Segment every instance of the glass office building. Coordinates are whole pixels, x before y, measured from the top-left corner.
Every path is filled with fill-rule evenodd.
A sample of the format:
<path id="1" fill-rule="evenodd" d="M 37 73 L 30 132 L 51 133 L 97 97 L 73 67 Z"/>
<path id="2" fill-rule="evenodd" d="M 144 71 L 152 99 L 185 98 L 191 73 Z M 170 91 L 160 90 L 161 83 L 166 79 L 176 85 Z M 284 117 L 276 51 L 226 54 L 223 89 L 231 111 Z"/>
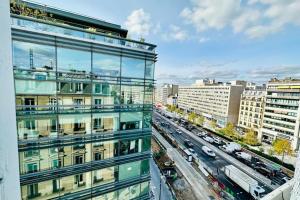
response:
<path id="1" fill-rule="evenodd" d="M 46 7 L 26 1 L 24 5 L 11 4 L 13 66 L 14 70 L 19 158 L 21 193 L 21 199 L 85 199 L 104 200 L 149 199 L 149 160 L 151 156 L 151 126 L 154 76 L 154 65 L 156 60 L 155 45 L 126 39 L 127 30 L 122 29 L 119 25 L 112 24 L 95 19 L 54 8 Z M 23 6 L 29 13 L 22 13 Z"/>

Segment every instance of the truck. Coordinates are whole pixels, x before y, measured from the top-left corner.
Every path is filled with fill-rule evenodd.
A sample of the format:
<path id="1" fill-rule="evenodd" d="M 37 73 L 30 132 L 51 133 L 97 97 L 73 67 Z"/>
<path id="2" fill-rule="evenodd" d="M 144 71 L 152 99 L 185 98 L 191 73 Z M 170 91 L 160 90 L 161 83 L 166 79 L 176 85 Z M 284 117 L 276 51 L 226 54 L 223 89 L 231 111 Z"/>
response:
<path id="1" fill-rule="evenodd" d="M 220 149 L 228 153 L 233 153 L 237 151 L 241 151 L 241 145 L 234 142 L 231 142 L 227 143 L 227 144 L 220 147 Z"/>
<path id="2" fill-rule="evenodd" d="M 238 185 L 244 190 L 248 193 L 256 200 L 258 200 L 262 198 L 265 194 L 265 190 L 261 187 L 259 186 L 257 181 L 251 177 L 234 166 L 232 165 L 228 165 L 224 167 L 224 171 L 226 176 L 227 177 L 232 181 Z"/>
<path id="3" fill-rule="evenodd" d="M 249 162 L 251 163 L 252 157 L 250 154 L 243 152 L 236 152 L 235 154 L 237 158 L 244 161 Z"/>

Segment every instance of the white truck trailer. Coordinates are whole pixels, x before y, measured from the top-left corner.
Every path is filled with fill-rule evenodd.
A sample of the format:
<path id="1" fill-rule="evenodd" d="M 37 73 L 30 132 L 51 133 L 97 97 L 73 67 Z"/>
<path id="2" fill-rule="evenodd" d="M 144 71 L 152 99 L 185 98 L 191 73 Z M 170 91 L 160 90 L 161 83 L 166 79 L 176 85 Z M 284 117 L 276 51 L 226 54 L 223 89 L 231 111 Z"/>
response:
<path id="1" fill-rule="evenodd" d="M 224 169 L 225 175 L 231 180 L 234 182 L 247 192 L 256 200 L 260 199 L 264 196 L 265 192 L 265 191 L 263 188 L 259 186 L 257 181 L 249 176 L 245 173 L 240 170 L 234 166 L 232 165 L 228 165 L 224 167 Z"/>

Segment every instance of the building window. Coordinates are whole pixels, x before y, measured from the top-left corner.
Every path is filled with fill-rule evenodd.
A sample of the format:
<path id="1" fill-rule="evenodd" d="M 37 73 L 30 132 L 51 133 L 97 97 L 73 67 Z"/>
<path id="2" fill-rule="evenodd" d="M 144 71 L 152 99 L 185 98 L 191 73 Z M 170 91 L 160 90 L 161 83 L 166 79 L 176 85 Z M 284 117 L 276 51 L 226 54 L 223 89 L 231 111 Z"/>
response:
<path id="1" fill-rule="evenodd" d="M 84 156 L 82 155 L 76 155 L 74 159 L 75 160 L 75 164 L 83 164 L 84 160 Z"/>
<path id="2" fill-rule="evenodd" d="M 120 74 L 120 56 L 110 55 L 108 54 L 96 53 L 94 51 L 93 56 L 93 73 L 97 75 L 108 76 L 119 76 Z"/>
<path id="3" fill-rule="evenodd" d="M 50 46 L 32 43 L 26 42 L 17 41 L 13 41 L 13 64 L 14 68 L 32 69 L 55 70 L 55 48 L 54 46 Z"/>
<path id="4" fill-rule="evenodd" d="M 78 73 L 90 73 L 91 71 L 91 52 L 78 50 L 59 47 L 57 49 L 57 65 L 58 63 L 57 69 L 58 71 L 62 71 Z"/>
<path id="5" fill-rule="evenodd" d="M 38 191 L 38 184 L 30 184 L 32 185 L 28 185 L 28 198 L 32 198 L 40 196 L 39 192 Z"/>
<path id="6" fill-rule="evenodd" d="M 123 56 L 122 59 L 122 67 L 121 71 L 122 73 L 122 77 L 142 78 L 144 78 L 145 68 L 145 60 L 133 58 Z"/>
<path id="7" fill-rule="evenodd" d="M 97 153 L 94 153 L 94 160 L 96 161 L 101 160 L 102 156 L 103 155 L 99 152 L 95 152 Z"/>

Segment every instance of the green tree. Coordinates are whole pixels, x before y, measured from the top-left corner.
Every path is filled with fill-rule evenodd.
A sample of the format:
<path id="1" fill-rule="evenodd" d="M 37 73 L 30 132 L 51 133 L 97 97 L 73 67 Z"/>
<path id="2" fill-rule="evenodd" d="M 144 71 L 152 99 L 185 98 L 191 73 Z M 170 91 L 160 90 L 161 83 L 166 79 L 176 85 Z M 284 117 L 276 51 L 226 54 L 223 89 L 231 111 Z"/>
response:
<path id="1" fill-rule="evenodd" d="M 210 123 L 211 128 L 216 129 L 217 125 L 216 121 L 215 120 L 211 120 Z"/>
<path id="2" fill-rule="evenodd" d="M 198 116 L 196 120 L 197 124 L 200 124 L 198 125 L 203 126 L 205 118 L 204 120 L 204 116 L 200 115 L 201 116 Z"/>
<path id="3" fill-rule="evenodd" d="M 283 162 L 285 154 L 286 155 L 291 155 L 293 151 L 291 145 L 291 144 L 288 140 L 284 139 L 278 139 L 274 142 L 273 147 L 273 149 L 276 154 L 281 155 L 282 155 L 282 162 Z"/>
<path id="4" fill-rule="evenodd" d="M 193 124 L 197 116 L 196 113 L 192 112 L 193 113 L 189 113 L 188 116 L 189 121 L 193 122 Z"/>
<path id="5" fill-rule="evenodd" d="M 229 122 L 230 123 L 227 123 L 226 127 L 223 128 L 222 132 L 227 136 L 233 138 L 237 138 L 237 136 L 236 132 L 234 128 L 234 125 L 233 124 Z"/>
<path id="6" fill-rule="evenodd" d="M 250 145 L 257 145 L 258 143 L 257 135 L 256 134 L 253 129 L 249 129 L 249 131 L 248 129 L 244 137 L 244 142 Z"/>

